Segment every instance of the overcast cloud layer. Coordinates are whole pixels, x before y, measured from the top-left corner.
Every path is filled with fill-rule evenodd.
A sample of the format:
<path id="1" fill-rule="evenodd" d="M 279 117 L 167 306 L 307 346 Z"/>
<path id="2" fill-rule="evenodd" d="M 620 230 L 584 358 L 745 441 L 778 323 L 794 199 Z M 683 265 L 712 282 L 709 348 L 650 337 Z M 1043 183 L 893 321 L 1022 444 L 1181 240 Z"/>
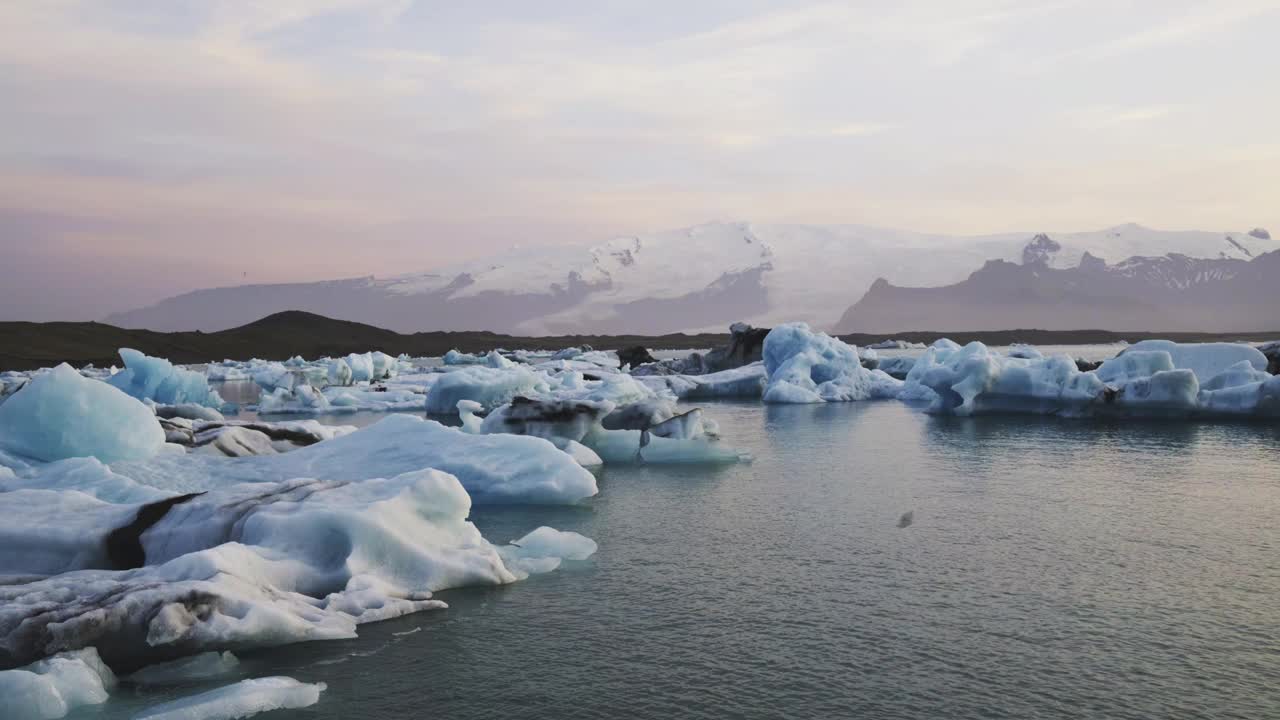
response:
<path id="1" fill-rule="evenodd" d="M 458 3 L 381 0 L 218 2 L 214 0 L 14 0 L 0 9 L 0 319 L 91 319 L 200 286 L 404 273 L 496 252 L 513 244 L 574 243 L 716 219 L 872 224 L 944 232 L 1095 228 L 1127 221 L 1178 229 L 1280 228 L 1280 44 L 1280 11 L 1272 1 L 780 3 L 746 0 Z"/>

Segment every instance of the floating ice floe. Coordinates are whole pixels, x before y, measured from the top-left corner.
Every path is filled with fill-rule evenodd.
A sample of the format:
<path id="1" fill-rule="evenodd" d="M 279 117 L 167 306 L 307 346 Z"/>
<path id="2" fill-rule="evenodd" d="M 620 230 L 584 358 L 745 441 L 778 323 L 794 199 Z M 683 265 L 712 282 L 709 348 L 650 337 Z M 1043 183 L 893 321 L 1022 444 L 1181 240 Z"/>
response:
<path id="1" fill-rule="evenodd" d="M 290 389 L 281 387 L 263 395 L 259 401 L 258 411 L 262 414 L 321 414 L 363 411 L 386 412 L 422 412 L 426 407 L 427 398 L 425 394 L 408 389 L 383 387 L 365 388 L 334 386 L 318 390 L 308 385 L 300 385 Z"/>
<path id="2" fill-rule="evenodd" d="M 77 708 L 102 704 L 108 700 L 110 692 L 116 685 L 116 679 L 111 669 L 104 664 L 93 647 L 54 655 L 21 668 L 0 671 L 0 705 L 7 720 L 50 720 L 63 717 Z"/>
<path id="3" fill-rule="evenodd" d="M 718 443 L 718 427 L 700 409 L 678 409 L 675 396 L 660 382 L 657 391 L 647 383 L 655 381 L 614 373 L 591 379 L 574 370 L 546 377 L 528 393 L 521 393 L 491 410 L 482 421 L 479 414 L 491 409 L 469 397 L 456 403 L 465 430 L 472 433 L 528 435 L 547 439 L 585 464 L 645 462 L 736 462 L 747 458 L 743 453 Z M 438 382 L 428 395 L 440 391 Z"/>
<path id="4" fill-rule="evenodd" d="M 96 457 L 106 462 L 147 458 L 157 453 L 166 440 L 151 408 L 111 385 L 85 377 L 64 363 L 51 370 L 39 374 L 0 406 L 0 449 L 42 461 L 51 461 L 74 457 Z"/>
<path id="5" fill-rule="evenodd" d="M 357 431 L 287 453 L 255 457 L 231 458 L 190 454 L 162 454 L 143 462 L 114 463 L 110 470 L 143 484 L 181 493 L 202 491 L 237 482 L 276 482 L 298 477 L 351 480 L 394 476 L 423 468 L 436 468 L 456 475 L 476 503 L 572 503 L 597 494 L 595 478 L 554 446 L 538 438 L 503 435 L 472 435 L 413 415 L 393 414 Z"/>
<path id="6" fill-rule="evenodd" d="M 1251 346 L 1221 343 L 1201 344 L 1176 344 L 1165 341 L 1146 341 L 1131 346 L 1093 371 L 1081 372 L 1073 359 L 1065 355 L 1034 359 L 999 355 L 977 341 L 957 350 L 929 348 L 909 374 L 903 397 L 933 398 L 932 411 L 963 415 L 1002 412 L 1067 415 L 1242 417 L 1280 417 L 1280 377 L 1265 374 L 1265 358 Z"/>
<path id="7" fill-rule="evenodd" d="M 549 572 L 559 567 L 564 560 L 586 560 L 596 552 L 598 547 L 594 541 L 577 533 L 560 531 L 543 525 L 519 539 L 504 546 L 498 546 L 498 551 L 508 568 L 532 574 Z"/>
<path id="8" fill-rule="evenodd" d="M 756 362 L 744 366 L 702 375 L 671 374 L 667 375 L 642 375 L 635 378 L 650 388 L 669 391 L 676 397 L 683 400 L 714 399 L 759 399 L 763 395 L 766 383 L 766 374 L 763 362 Z"/>
<path id="9" fill-rule="evenodd" d="M 107 662 L 136 666 L 195 652 L 354 636 L 356 625 L 442 606 L 430 593 L 446 588 L 511 582 L 550 567 L 547 557 L 585 558 L 588 540 L 559 534 L 563 555 L 552 545 L 538 545 L 538 563 L 509 566 L 468 520 L 472 500 L 454 475 L 432 469 L 367 480 L 296 479 L 220 486 L 205 493 L 171 497 L 150 504 L 111 506 L 74 491 L 24 491 L 62 496 L 41 501 L 44 506 L 71 510 L 58 528 L 26 519 L 26 548 L 47 547 L 43 561 L 17 553 L 0 555 L 0 574 L 29 576 L 59 570 L 49 577 L 0 586 L 0 666 L 22 665 L 49 653 L 97 646 Z"/>
<path id="10" fill-rule="evenodd" d="M 289 677 L 278 676 L 243 680 L 235 684 L 161 704 L 147 709 L 136 715 L 134 720 L 235 720 L 274 710 L 303 708 L 316 704 L 326 687 L 325 683 L 303 683 Z"/>
<path id="11" fill-rule="evenodd" d="M 814 332 L 804 323 L 789 323 L 774 327 L 764 339 L 763 360 L 767 381 L 763 399 L 770 403 L 813 403 L 864 400 L 882 398 L 897 398 L 903 383 L 878 370 L 868 370 L 862 366 L 856 348 L 820 332 Z"/>

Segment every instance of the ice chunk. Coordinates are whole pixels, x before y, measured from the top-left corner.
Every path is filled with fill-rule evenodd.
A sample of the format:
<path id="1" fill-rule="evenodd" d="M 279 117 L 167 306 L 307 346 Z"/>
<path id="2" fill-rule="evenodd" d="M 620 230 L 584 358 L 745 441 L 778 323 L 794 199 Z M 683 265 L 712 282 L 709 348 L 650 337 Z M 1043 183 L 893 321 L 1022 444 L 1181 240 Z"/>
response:
<path id="1" fill-rule="evenodd" d="M 546 572 L 556 569 L 563 560 L 586 560 L 597 551 L 598 547 L 594 540 L 573 532 L 559 531 L 550 527 L 542 526 L 506 546 L 502 546 L 497 549 L 509 569 L 526 574 L 534 574 Z"/>
<path id="2" fill-rule="evenodd" d="M 1205 381 L 1200 383 L 1200 390 L 1215 391 L 1238 386 L 1267 381 L 1272 377 L 1269 373 L 1257 369 L 1254 364 L 1247 360 L 1241 360 L 1217 375 Z"/>
<path id="3" fill-rule="evenodd" d="M 179 685 L 226 675 L 236 672 L 239 666 L 239 660 L 230 652 L 220 652 L 210 651 L 172 661 L 150 665 L 130 674 L 125 680 L 138 685 L 151 686 Z"/>
<path id="4" fill-rule="evenodd" d="M 266 677 L 244 680 L 238 683 L 152 707 L 135 716 L 135 720 L 231 720 L 248 717 L 272 710 L 304 708 L 315 704 L 326 687 L 325 683 L 303 683 L 288 677 Z"/>
<path id="5" fill-rule="evenodd" d="M 477 365 L 481 365 L 485 364 L 487 360 L 486 356 L 463 353 L 455 349 L 452 349 L 443 356 L 443 363 L 448 366 Z"/>
<path id="6" fill-rule="evenodd" d="M 1094 373 L 1080 373 L 1071 359 L 1064 355 L 1032 360 L 998 355 L 979 342 L 974 342 L 955 352 L 928 350 L 909 375 L 908 383 L 917 382 L 935 392 L 934 411 L 968 415 L 991 412 L 1023 412 L 1047 414 L 1081 414 L 1089 404 L 1099 401 L 1106 388 Z M 945 360 L 936 361 L 945 354 Z"/>
<path id="7" fill-rule="evenodd" d="M 1258 371 L 1249 359 L 1241 360 L 1202 385 L 1193 369 L 1176 367 L 1170 351 L 1162 349 L 1132 349 L 1104 363 L 1097 371 L 1081 372 L 1066 354 L 1036 360 L 997 355 L 980 343 L 973 343 L 947 355 L 930 348 L 908 376 L 908 392 L 916 382 L 933 393 L 932 411 L 966 415 L 993 412 L 1013 412 L 1038 414 L 1187 417 L 1244 416 L 1267 417 L 1280 414 L 1280 383 Z M 1216 350 L 1209 353 L 1214 361 L 1224 353 Z M 1196 351 L 1190 354 L 1193 360 L 1203 360 Z M 1202 372 L 1208 372 L 1212 363 L 1201 365 Z"/>
<path id="8" fill-rule="evenodd" d="M 516 367 L 505 369 L 471 366 L 445 373 L 430 389 L 426 399 L 426 412 L 440 414 L 454 414 L 460 400 L 470 400 L 480 403 L 487 411 L 511 401 L 516 396 L 550 392 L 550 388 L 545 378 L 523 367 Z"/>
<path id="9" fill-rule="evenodd" d="M 165 435 L 150 408 L 110 385 L 83 377 L 68 365 L 63 364 L 40 375 L 0 406 L 0 446 L 11 452 L 44 461 L 93 456 L 105 462 L 148 458 L 158 452 L 165 441 Z"/>
<path id="10" fill-rule="evenodd" d="M 1201 389 L 1197 401 L 1200 412 L 1207 414 L 1227 416 L 1250 416 L 1270 418 L 1280 417 L 1280 376 L 1269 376 L 1264 380 L 1226 385 L 1212 389 Z M 1231 372 L 1218 376 L 1222 378 Z"/>
<path id="11" fill-rule="evenodd" d="M 1173 357 L 1166 350 L 1136 350 L 1132 348 L 1104 362 L 1095 372 L 1101 381 L 1112 384 L 1118 384 L 1131 379 L 1149 377 L 1158 372 L 1170 371 L 1174 369 Z"/>
<path id="12" fill-rule="evenodd" d="M 394 476 L 423 468 L 436 468 L 456 475 L 476 503 L 570 503 L 597 494 L 596 478 L 543 439 L 506 435 L 473 435 L 413 415 L 392 414 L 375 424 L 348 435 L 283 454 L 243 458 L 223 458 L 197 455 L 159 456 L 147 462 L 117 464 L 112 470 L 148 485 L 180 492 L 205 490 L 236 482 L 271 482 L 300 477 L 346 480 Z"/>
<path id="13" fill-rule="evenodd" d="M 51 656 L 22 668 L 0 671 L 0 703 L 3 707 L 3 717 L 9 720 L 49 720 L 63 717 L 76 708 L 105 703 L 116 682 L 114 674 L 101 660 L 93 647 Z"/>
<path id="14" fill-rule="evenodd" d="M 374 351 L 370 353 L 374 380 L 380 380 L 389 379 L 395 377 L 399 371 L 399 364 L 396 359 L 380 351 Z"/>
<path id="15" fill-rule="evenodd" d="M 1235 343 L 1197 343 L 1185 344 L 1162 340 L 1145 340 L 1129 346 L 1119 357 L 1140 351 L 1162 351 L 1170 354 L 1174 368 L 1191 370 L 1201 382 L 1205 382 L 1227 370 L 1231 366 L 1242 361 L 1248 361 L 1255 369 L 1265 372 L 1268 364 L 1266 356 L 1256 348 L 1250 345 Z"/>
<path id="16" fill-rule="evenodd" d="M 820 332 L 813 332 L 805 323 L 788 323 L 773 328 L 764 340 L 763 361 L 768 381 L 763 397 L 765 402 L 780 403 L 808 403 L 861 400 L 896 397 L 902 386 L 901 382 L 880 371 L 869 371 L 862 367 L 856 348 Z"/>
<path id="17" fill-rule="evenodd" d="M 205 374 L 176 367 L 166 359 L 148 356 L 136 350 L 123 348 L 118 351 L 125 364 L 126 369 L 110 377 L 106 382 L 136 398 L 153 400 L 158 403 L 171 404 L 193 403 L 215 408 L 221 408 L 224 402 L 217 393 L 209 388 L 208 380 Z"/>
<path id="18" fill-rule="evenodd" d="M 326 366 L 326 377 L 329 384 L 339 386 L 348 386 L 352 384 L 353 380 L 353 372 L 350 366 L 342 359 L 331 359 Z"/>
<path id="19" fill-rule="evenodd" d="M 352 378 L 353 382 L 368 382 L 375 379 L 375 371 L 373 358 L 369 353 L 361 354 L 352 353 L 345 357 L 345 361 L 352 371 Z"/>
<path id="20" fill-rule="evenodd" d="M 472 504 L 457 479 L 439 470 L 422 470 L 387 479 L 348 481 L 302 479 L 230 486 L 171 505 L 151 526 L 133 534 L 148 564 L 131 570 L 84 569 L 18 585 L 0 585 L 0 664 L 29 661 L 53 649 L 100 646 L 108 660 L 135 662 L 194 650 L 263 645 L 353 636 L 356 624 L 444 606 L 431 598 L 431 591 L 459 586 L 508 583 L 518 578 L 467 519 Z M 124 519 L 85 517 L 80 522 L 86 546 L 96 545 Z"/>
<path id="21" fill-rule="evenodd" d="M 1148 377 L 1130 378 L 1121 385 L 1113 402 L 1118 406 L 1125 407 L 1133 414 L 1163 416 L 1189 414 L 1197 408 L 1199 384 L 1195 373 L 1188 369 L 1158 371 Z"/>

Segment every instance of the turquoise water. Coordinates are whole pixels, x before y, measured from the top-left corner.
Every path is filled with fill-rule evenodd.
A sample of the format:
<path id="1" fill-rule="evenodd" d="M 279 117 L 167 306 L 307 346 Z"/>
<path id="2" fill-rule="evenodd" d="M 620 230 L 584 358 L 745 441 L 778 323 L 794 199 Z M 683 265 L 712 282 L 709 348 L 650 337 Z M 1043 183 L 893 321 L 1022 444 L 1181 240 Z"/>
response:
<path id="1" fill-rule="evenodd" d="M 600 496 L 581 508 L 477 508 L 473 518 L 491 540 L 503 543 L 543 524 L 587 534 L 601 545 L 593 559 L 509 587 L 441 592 L 452 608 L 362 627 L 360 639 L 241 653 L 244 675 L 283 674 L 329 684 L 318 706 L 271 717 L 342 718 L 685 718 L 854 717 L 881 718 L 1280 717 L 1280 604 L 1280 427 L 1274 425 L 1072 421 L 1020 417 L 938 418 L 893 401 L 814 406 L 706 405 L 728 442 L 754 454 L 752 464 L 723 467 L 610 467 L 600 473 Z M 126 689 L 109 707 L 119 713 L 130 703 Z M 897 527 L 908 510 L 915 522 Z"/>

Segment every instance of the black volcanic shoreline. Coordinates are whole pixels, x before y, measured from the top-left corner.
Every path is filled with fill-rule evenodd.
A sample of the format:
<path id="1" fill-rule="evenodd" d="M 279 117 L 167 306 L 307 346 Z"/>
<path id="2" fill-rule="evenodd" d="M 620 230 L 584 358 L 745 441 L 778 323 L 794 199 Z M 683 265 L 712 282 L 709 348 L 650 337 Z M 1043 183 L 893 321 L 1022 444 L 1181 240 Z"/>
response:
<path id="1" fill-rule="evenodd" d="M 28 370 L 67 362 L 75 366 L 119 364 L 118 348 L 129 347 L 182 364 L 257 358 L 280 361 L 296 355 L 311 358 L 377 350 L 393 354 L 407 353 L 413 356 L 439 356 L 454 348 L 465 353 L 499 349 L 553 350 L 585 343 L 602 350 L 641 345 L 653 349 L 698 349 L 728 344 L 728 333 L 645 335 L 578 335 L 523 337 L 487 332 L 428 332 L 402 334 L 365 324 L 339 320 L 300 311 L 288 311 L 271 315 L 247 325 L 218 332 L 161 332 L 125 329 L 97 322 L 0 322 L 0 370 Z M 1019 342 L 1039 345 L 1098 344 L 1158 338 L 1184 342 L 1280 340 L 1280 330 L 1252 332 L 1210 333 L 1117 332 L 1098 330 L 1054 330 L 1018 329 L 995 331 L 917 331 L 901 333 L 840 335 L 845 341 L 862 347 L 888 338 L 927 343 L 945 336 L 961 344 L 977 340 L 994 346 Z"/>

